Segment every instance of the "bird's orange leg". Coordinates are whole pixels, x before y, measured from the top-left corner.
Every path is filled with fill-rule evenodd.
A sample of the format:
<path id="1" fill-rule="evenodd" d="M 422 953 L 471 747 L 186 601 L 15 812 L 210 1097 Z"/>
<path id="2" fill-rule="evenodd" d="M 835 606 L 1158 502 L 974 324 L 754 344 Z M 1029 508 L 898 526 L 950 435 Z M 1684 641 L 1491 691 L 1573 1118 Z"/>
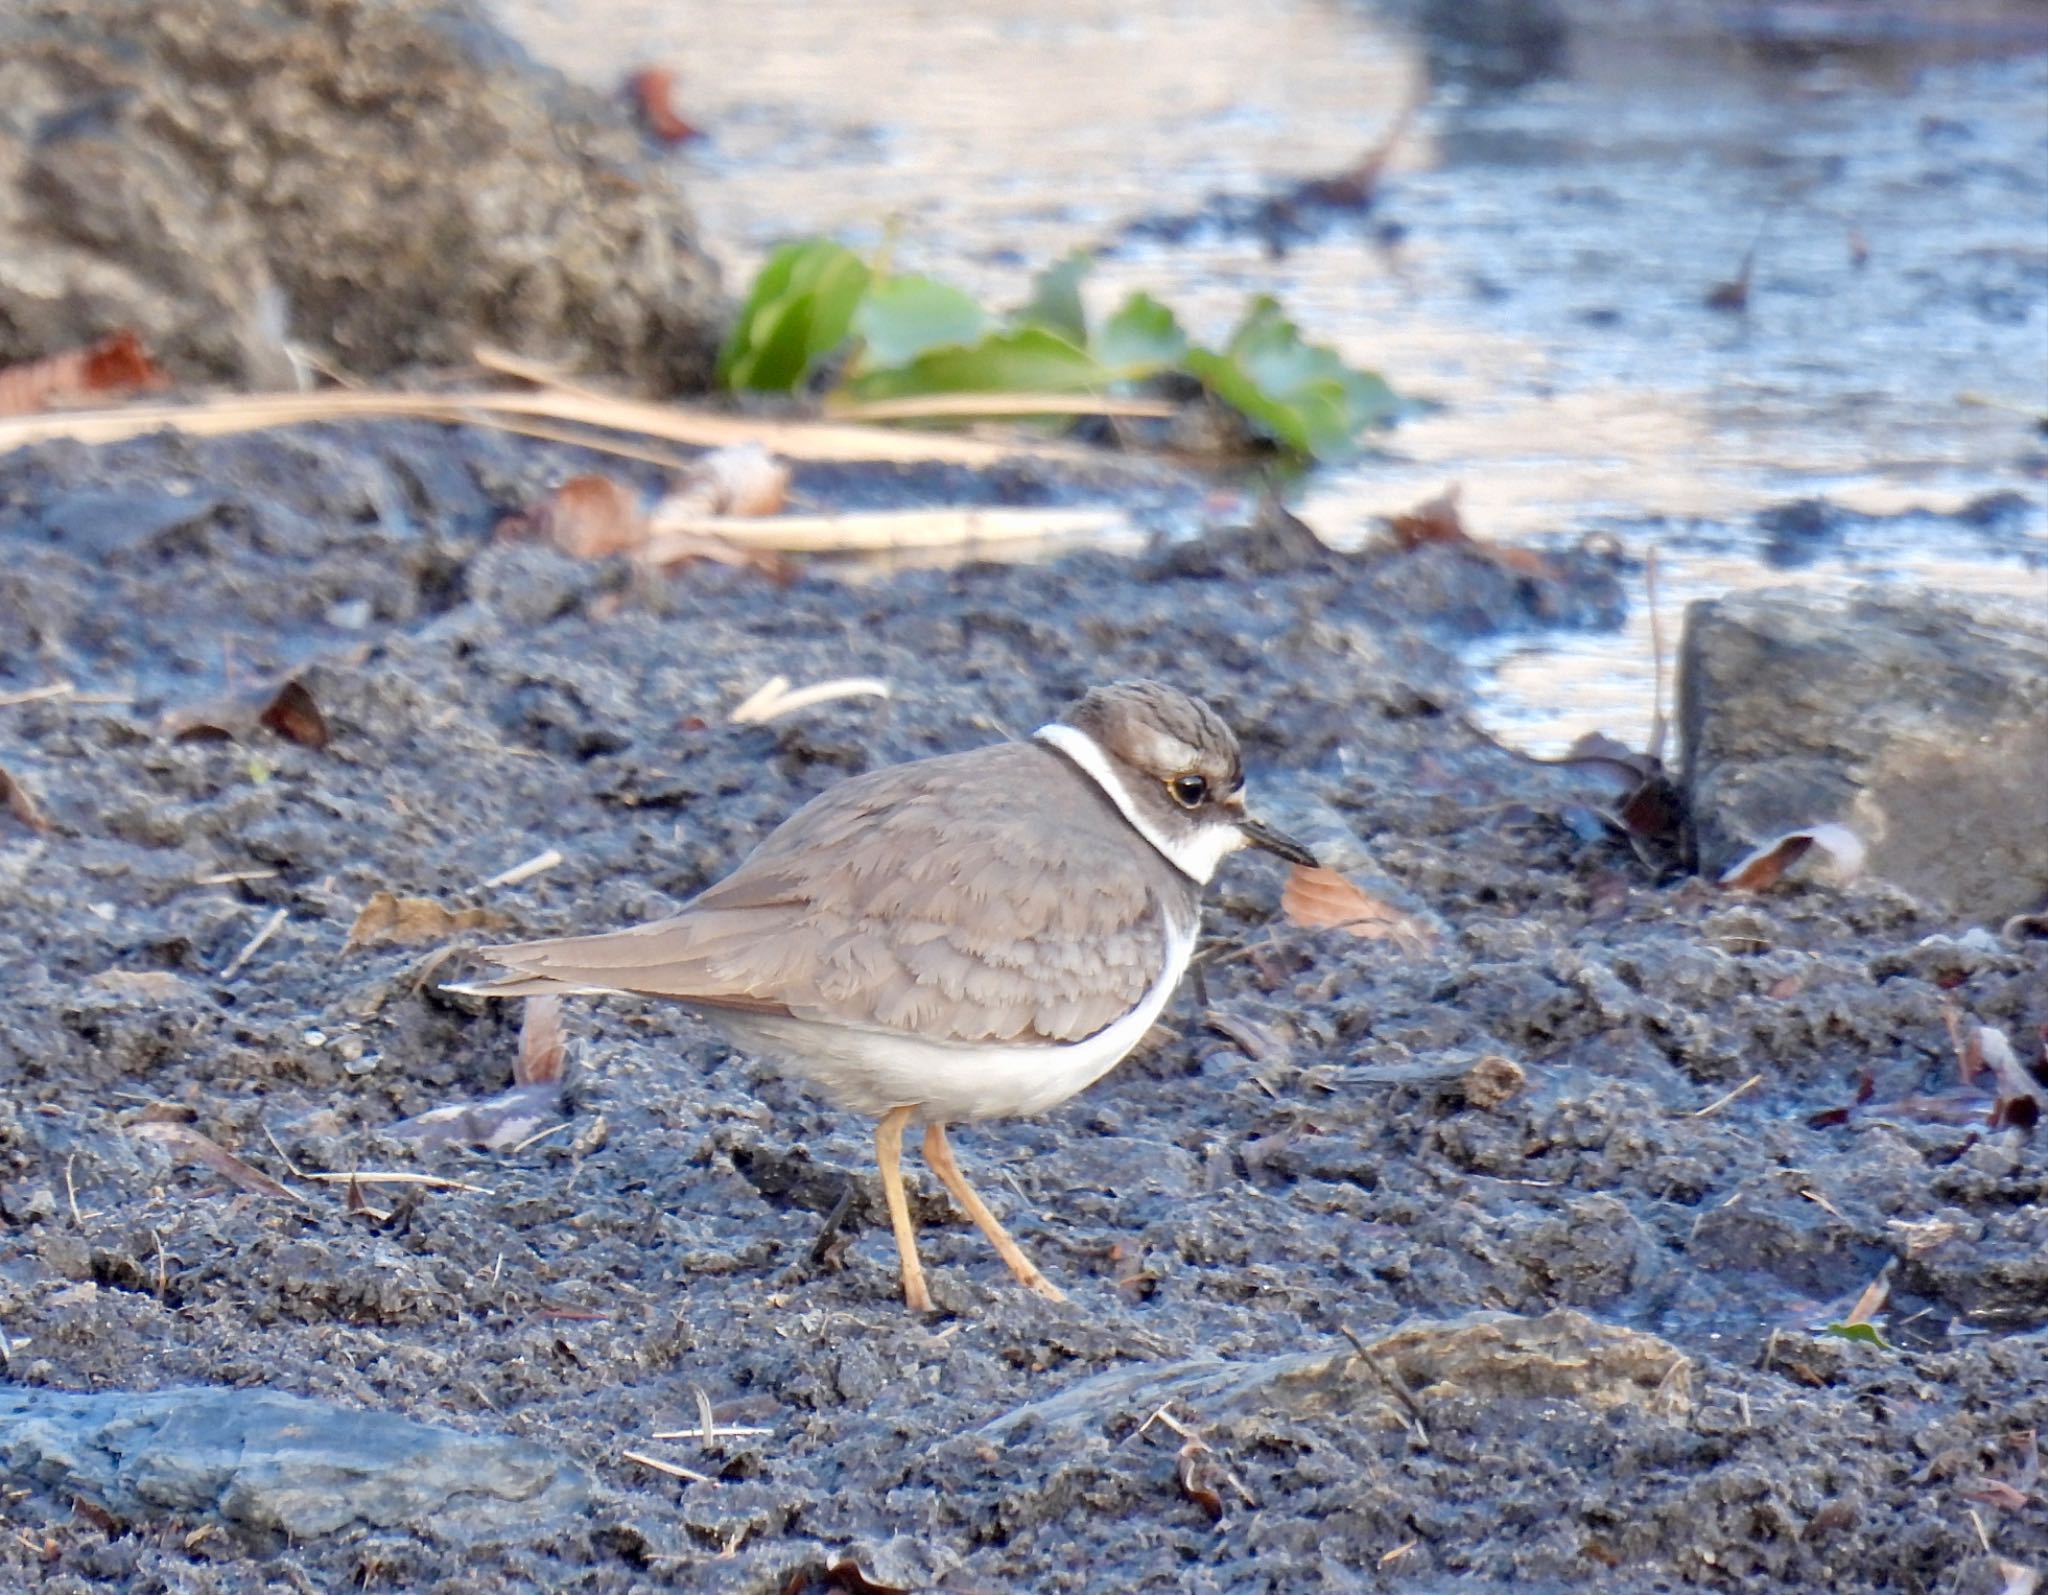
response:
<path id="1" fill-rule="evenodd" d="M 875 1135 L 877 1157 L 887 1205 L 899 1253 L 905 1301 L 913 1311 L 929 1312 L 933 1305 L 927 1290 L 917 1252 L 915 1232 L 911 1219 L 901 1173 L 901 1139 L 904 1128 L 917 1109 L 912 1105 L 894 1107 L 879 1122 Z"/>
<path id="2" fill-rule="evenodd" d="M 926 1160 L 954 1198 L 958 1201 L 993 1246 L 1019 1282 L 1043 1297 L 1056 1301 L 1065 1300 L 1064 1293 L 1051 1283 L 1028 1258 L 970 1186 L 956 1163 L 943 1124 L 935 1121 L 927 1125 L 923 1145 Z"/>

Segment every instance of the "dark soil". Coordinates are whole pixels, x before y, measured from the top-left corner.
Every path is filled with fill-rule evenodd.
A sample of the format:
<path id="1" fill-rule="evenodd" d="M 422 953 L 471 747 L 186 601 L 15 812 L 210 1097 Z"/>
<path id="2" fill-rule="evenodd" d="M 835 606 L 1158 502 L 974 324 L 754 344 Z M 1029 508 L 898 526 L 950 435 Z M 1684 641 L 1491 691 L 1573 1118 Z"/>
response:
<path id="1" fill-rule="evenodd" d="M 1224 544 L 1207 556 L 911 572 L 862 582 L 695 567 L 650 591 L 621 568 L 488 541 L 491 524 L 570 463 L 541 445 L 394 428 L 13 455 L 0 478 L 0 700 L 64 678 L 78 691 L 0 706 L 0 760 L 52 822 L 40 834 L 0 812 L 0 1323 L 15 1384 L 77 1390 L 253 1385 L 553 1447 L 597 1477 L 589 1510 L 461 1545 L 429 1524 L 287 1542 L 173 1513 L 119 1520 L 17 1473 L 0 1542 L 0 1585 L 51 1590 L 808 1590 L 845 1558 L 879 1584 L 968 1590 L 1773 1589 L 1997 1591 L 2011 1562 L 2048 1566 L 2034 1436 L 2048 1427 L 2048 1132 L 1986 1128 L 1987 1095 L 1960 1093 L 1945 1011 L 2002 1029 L 2031 1058 L 2048 1015 L 2048 946 L 1969 936 L 1886 887 L 1728 897 L 1695 882 L 1654 887 L 1626 845 L 1572 820 L 1601 795 L 1581 775 L 1520 764 L 1464 730 L 1456 638 L 1506 626 L 1612 618 L 1632 577 L 1585 554 L 1541 582 L 1447 548 L 1345 559 Z M 379 889 L 490 908 L 508 935 L 613 927 L 673 909 L 806 798 L 854 772 L 1030 730 L 1092 681 L 1157 675 L 1208 697 L 1244 732 L 1256 799 L 1362 838 L 1379 873 L 1447 928 L 1427 954 L 1279 923 L 1279 868 L 1255 857 L 1228 868 L 1210 912 L 1218 953 L 1168 1014 L 1175 1033 L 1056 1114 L 962 1133 L 968 1168 L 1071 1300 L 1025 1295 L 920 1169 L 915 1176 L 936 1317 L 904 1311 L 864 1124 L 736 1057 L 680 1008 L 621 1000 L 570 1005 L 576 1075 L 564 1128 L 517 1151 L 422 1151 L 385 1133 L 399 1119 L 507 1086 L 519 1011 L 436 990 L 476 961 L 427 946 L 343 946 L 358 909 Z M 1404 1402 L 1364 1399 L 1350 1341 L 1450 1346 L 1475 1311 L 1537 1317 L 1569 1307 L 1613 1329 L 1633 1375 L 1495 1384 L 1383 1351 Z M 171 740 L 163 715 L 298 666 L 333 742 Z M 770 675 L 882 675 L 896 694 L 735 728 L 729 709 Z M 299 1189 L 303 1204 L 244 1192 L 135 1130 L 167 1112 Z M 1888 1268 L 1883 1345 L 1821 1332 Z M 298 1171 L 421 1170 L 477 1187 L 336 1186 L 293 1177 Z M 478 884 L 550 846 L 565 862 L 509 890 Z M 1062 488 L 1022 467 L 986 492 L 1056 498 Z M 625 1459 L 632 1449 L 716 1478 L 687 1483 Z M 276 909 L 278 931 L 227 973 Z"/>

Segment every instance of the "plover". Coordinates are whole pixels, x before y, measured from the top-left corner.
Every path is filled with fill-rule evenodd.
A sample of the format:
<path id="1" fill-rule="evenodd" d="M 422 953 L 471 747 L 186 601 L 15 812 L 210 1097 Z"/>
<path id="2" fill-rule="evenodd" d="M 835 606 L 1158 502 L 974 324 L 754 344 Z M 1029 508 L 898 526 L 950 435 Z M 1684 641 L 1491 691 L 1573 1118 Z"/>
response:
<path id="1" fill-rule="evenodd" d="M 946 1134 L 947 1125 L 1044 1112 L 1101 1078 L 1146 1035 L 1183 977 L 1196 941 L 1202 891 L 1226 856 L 1249 845 L 1309 865 L 1309 851 L 1249 817 L 1237 737 L 1208 705 L 1157 681 L 1128 681 L 1094 689 L 1030 738 L 878 770 L 832 787 L 781 824 L 735 870 L 670 918 L 624 931 L 482 948 L 508 975 L 450 989 L 486 995 L 631 994 L 677 999 L 714 1024 L 742 1051 L 789 1069 L 847 1108 L 877 1117 L 876 1151 L 909 1306 L 931 1308 L 902 1181 L 899 1152 L 905 1126 L 921 1118 L 927 1162 L 1023 1285 L 1053 1300 L 1062 1295 L 1029 1260 L 961 1174 Z"/>

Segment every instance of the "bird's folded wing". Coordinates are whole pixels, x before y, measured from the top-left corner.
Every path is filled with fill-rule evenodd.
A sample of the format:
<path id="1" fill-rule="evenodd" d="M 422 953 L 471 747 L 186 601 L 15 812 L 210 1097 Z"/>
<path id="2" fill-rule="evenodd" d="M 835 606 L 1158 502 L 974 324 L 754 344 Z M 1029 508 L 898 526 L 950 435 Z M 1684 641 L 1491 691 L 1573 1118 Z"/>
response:
<path id="1" fill-rule="evenodd" d="M 1019 795 L 1046 775 L 1040 751 L 1016 744 L 1014 760 L 983 749 L 963 771 L 940 759 L 876 772 L 826 792 L 769 837 L 743 865 L 673 918 L 628 931 L 483 949 L 512 972 L 498 983 L 469 988 L 504 995 L 570 990 L 629 992 L 965 1042 L 1064 1043 L 1091 1036 L 1132 1009 L 1160 975 L 1170 934 L 1192 929 L 1192 903 L 1171 901 L 1154 870 L 1133 868 L 1128 841 L 1090 812 L 1054 834 L 1019 813 Z"/>

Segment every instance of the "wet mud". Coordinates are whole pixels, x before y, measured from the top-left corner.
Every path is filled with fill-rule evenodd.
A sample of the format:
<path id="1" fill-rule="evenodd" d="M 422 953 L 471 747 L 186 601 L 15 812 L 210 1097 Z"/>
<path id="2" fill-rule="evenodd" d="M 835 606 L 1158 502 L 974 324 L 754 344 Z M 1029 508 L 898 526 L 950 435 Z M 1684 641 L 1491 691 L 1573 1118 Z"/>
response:
<path id="1" fill-rule="evenodd" d="M 1626 843 L 1584 823 L 1586 775 L 1519 762 L 1464 727 L 1470 690 L 1454 649 L 1536 624 L 1609 622 L 1640 574 L 1599 551 L 1565 555 L 1543 580 L 1443 547 L 1342 556 L 1224 536 L 1189 553 L 792 580 L 703 565 L 661 582 L 489 537 L 496 520 L 582 460 L 545 444 L 402 427 L 15 454 L 0 489 L 0 761 L 49 823 L 0 820 L 0 1308 L 12 1413 L 41 1393 L 258 1388 L 559 1458 L 567 1484 L 532 1511 L 391 1521 L 392 1491 L 281 1450 L 315 1534 L 284 1533 L 236 1491 L 171 1500 L 0 1415 L 8 1490 L 0 1585 L 51 1590 L 794 1590 L 883 1586 L 964 1590 L 1995 1590 L 2048 1557 L 2034 1446 L 2048 1423 L 2048 1135 L 1987 1125 L 1988 1090 L 1960 1087 L 1948 1016 L 2002 1029 L 2029 1060 L 2048 1016 L 2048 945 L 2000 941 L 1879 884 L 1750 895 L 1651 881 Z M 1144 673 L 1208 696 L 1244 733 L 1255 798 L 1339 841 L 1443 930 L 1428 950 L 1286 926 L 1272 861 L 1237 860 L 1211 895 L 1208 953 L 1155 1044 L 1056 1114 L 961 1133 L 967 1170 L 1070 1299 L 1023 1294 L 922 1169 L 913 1171 L 936 1315 L 903 1310 L 866 1126 L 747 1061 L 677 1007 L 623 1000 L 569 1004 L 572 1080 L 559 1128 L 503 1150 L 423 1149 L 395 1124 L 508 1086 L 519 1013 L 438 991 L 484 938 L 610 927 L 672 910 L 814 792 L 856 771 L 1029 731 L 1094 680 Z M 237 740 L 174 740 L 165 717 L 293 671 L 327 721 L 324 748 L 247 727 Z M 486 910 L 491 928 L 413 945 L 347 945 L 356 915 L 379 890 Z M 884 677 L 894 693 L 738 727 L 730 709 L 772 675 Z M 269 1195 L 177 1153 L 165 1122 L 199 1133 L 289 1187 Z M 1021 465 L 986 491 L 1055 498 L 1070 487 Z M 1828 1333 L 1882 1277 L 1876 1335 Z M 483 884 L 552 847 L 562 862 L 506 887 Z M 455 1183 L 316 1181 L 357 1170 Z"/>

